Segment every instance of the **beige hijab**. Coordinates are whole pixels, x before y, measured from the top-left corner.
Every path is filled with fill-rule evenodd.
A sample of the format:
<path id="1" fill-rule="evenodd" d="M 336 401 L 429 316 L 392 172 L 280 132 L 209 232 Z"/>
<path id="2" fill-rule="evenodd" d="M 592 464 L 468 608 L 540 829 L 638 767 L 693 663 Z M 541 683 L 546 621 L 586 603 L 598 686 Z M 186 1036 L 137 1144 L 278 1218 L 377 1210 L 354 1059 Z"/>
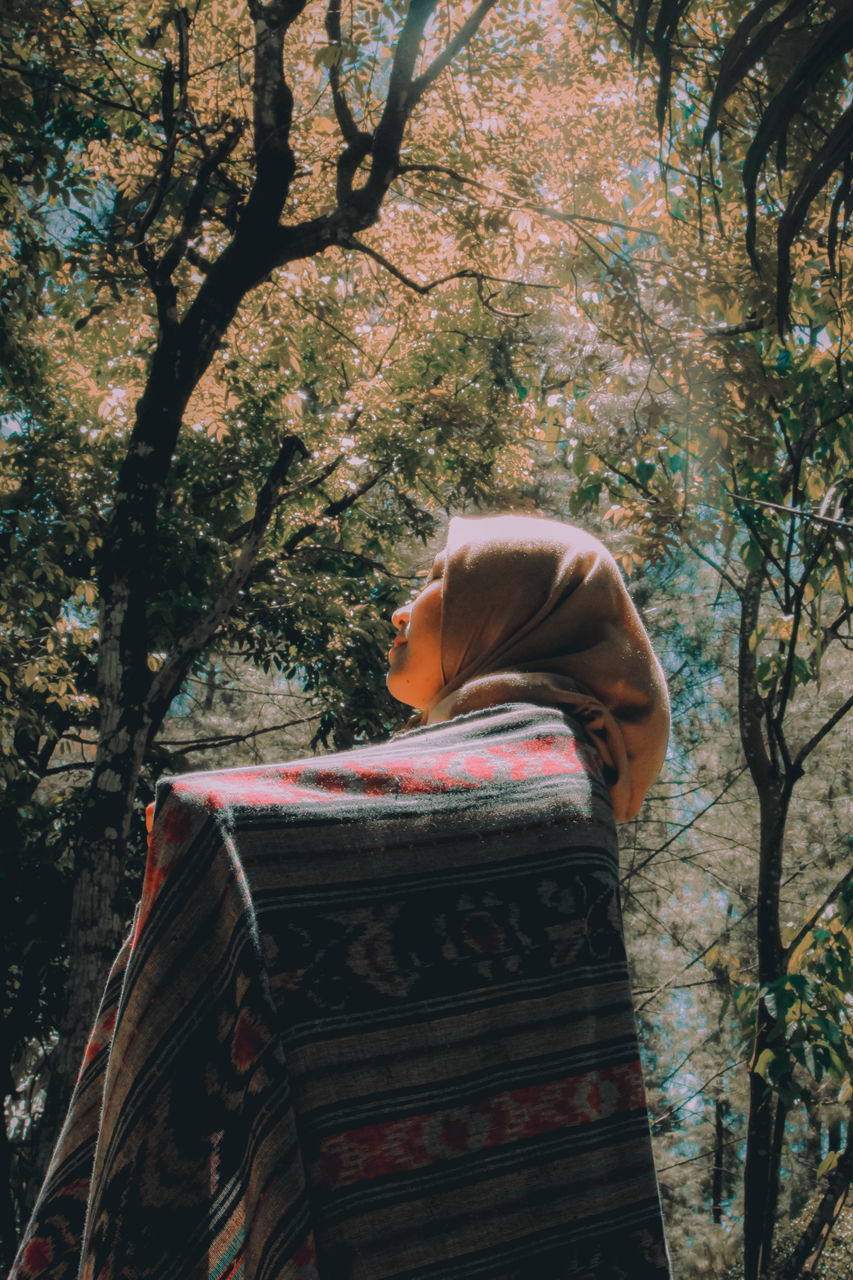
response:
<path id="1" fill-rule="evenodd" d="M 414 723 L 430 724 L 504 702 L 523 701 L 562 707 L 581 722 L 602 756 L 617 823 L 634 818 L 664 759 L 670 725 L 669 702 L 663 673 L 613 558 L 600 542 L 582 530 L 553 521 L 523 515 L 482 518 L 454 518 L 450 524 L 442 589 L 441 660 L 445 684 Z"/>

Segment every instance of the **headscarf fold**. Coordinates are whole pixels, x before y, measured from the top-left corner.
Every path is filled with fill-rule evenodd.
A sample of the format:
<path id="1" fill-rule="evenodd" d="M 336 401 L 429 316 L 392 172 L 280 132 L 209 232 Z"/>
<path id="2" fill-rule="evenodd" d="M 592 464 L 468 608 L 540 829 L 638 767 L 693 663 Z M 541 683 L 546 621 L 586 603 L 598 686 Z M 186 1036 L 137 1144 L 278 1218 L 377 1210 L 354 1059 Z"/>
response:
<path id="1" fill-rule="evenodd" d="M 597 539 L 577 528 L 551 520 L 524 516 L 451 519 L 446 548 L 442 592 L 441 658 L 444 684 L 414 723 L 431 724 L 500 703 L 522 701 L 564 708 L 579 721 L 602 756 L 617 823 L 634 818 L 664 759 L 670 726 L 669 701 L 663 673 L 613 557 Z"/>

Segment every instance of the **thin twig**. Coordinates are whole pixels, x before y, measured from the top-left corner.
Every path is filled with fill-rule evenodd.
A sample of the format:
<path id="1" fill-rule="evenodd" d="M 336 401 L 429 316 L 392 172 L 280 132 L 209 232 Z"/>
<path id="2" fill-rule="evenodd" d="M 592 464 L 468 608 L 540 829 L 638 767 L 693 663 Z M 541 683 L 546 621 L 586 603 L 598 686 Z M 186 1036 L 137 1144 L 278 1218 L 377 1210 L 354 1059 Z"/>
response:
<path id="1" fill-rule="evenodd" d="M 263 735 L 285 730 L 318 719 L 322 712 L 316 712 L 307 716 L 240 734 L 224 735 L 216 738 L 189 740 L 156 739 L 154 744 L 159 747 L 178 748 L 185 754 L 210 750 L 245 742 Z"/>

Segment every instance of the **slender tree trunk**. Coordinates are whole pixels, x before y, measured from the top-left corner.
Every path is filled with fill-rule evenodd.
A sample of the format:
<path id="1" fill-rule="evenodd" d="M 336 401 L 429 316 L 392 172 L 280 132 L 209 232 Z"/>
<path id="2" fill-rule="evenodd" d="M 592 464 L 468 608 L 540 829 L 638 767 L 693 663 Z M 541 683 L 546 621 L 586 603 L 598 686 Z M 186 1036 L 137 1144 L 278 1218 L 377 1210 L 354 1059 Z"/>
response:
<path id="1" fill-rule="evenodd" d="M 718 1225 L 722 1223 L 722 1206 L 724 1167 L 723 1163 L 724 1153 L 724 1103 L 718 1098 L 715 1103 L 715 1125 L 714 1158 L 712 1177 L 712 1218 L 714 1223 Z"/>
<path id="2" fill-rule="evenodd" d="M 744 1183 L 744 1250 L 745 1280 L 762 1280 L 769 1266 L 778 1199 L 780 1164 L 787 1110 L 764 1078 L 754 1068 L 765 1049 L 772 1048 L 775 1021 L 763 997 L 759 997 L 756 1013 L 755 1032 L 750 1070 L 749 1105 Z M 781 940 L 779 912 L 783 841 L 790 793 L 783 785 L 765 788 L 760 797 L 760 855 L 757 915 L 758 977 L 762 989 L 777 981 L 784 973 L 784 952 Z"/>
<path id="3" fill-rule="evenodd" d="M 19 725 L 15 735 L 15 752 L 26 767 L 15 781 L 6 787 L 1 823 L 3 834 L 3 888 L 0 892 L 0 936 L 3 940 L 4 957 L 2 979 L 4 993 L 8 993 L 8 940 L 12 935 L 11 915 L 19 894 L 19 878 L 26 858 L 28 813 L 44 770 L 65 726 L 65 722 L 54 722 L 47 737 L 40 739 L 29 727 Z M 12 1251 L 7 1263 L 11 1265 L 17 1234 L 16 1211 L 26 1210 L 37 1189 L 39 1166 L 31 1145 L 14 1163 L 6 1129 L 4 1114 L 0 1166 L 0 1178 L 3 1182 L 2 1221 L 0 1227 L 4 1248 Z M 14 1078 L 13 1039 L 15 1032 L 0 1019 L 0 1042 L 3 1048 L 4 1096 L 14 1098 L 19 1082 Z"/>
<path id="4" fill-rule="evenodd" d="M 109 968 L 122 939 L 123 923 L 115 910 L 126 861 L 133 805 L 146 747 L 157 731 L 196 651 L 188 649 L 175 669 L 170 687 L 152 702 L 147 617 L 156 565 L 157 514 L 189 395 L 209 364 L 221 336 L 233 318 L 241 299 L 233 280 L 219 303 L 218 328 L 211 317 L 217 300 L 208 297 L 193 321 L 204 329 L 204 340 L 194 331 L 195 348 L 188 352 L 176 325 L 165 327 L 154 355 L 145 390 L 138 403 L 134 429 L 117 481 L 115 506 L 104 539 L 99 576 L 101 611 L 98 669 L 99 730 L 96 760 L 74 851 L 74 876 L 69 939 L 69 976 L 64 1017 L 57 1047 L 51 1058 L 47 1094 L 35 1152 L 36 1188 L 42 1179 L 68 1104 Z"/>
<path id="5" fill-rule="evenodd" d="M 776 743 L 771 740 L 770 716 L 758 684 L 756 640 L 764 581 L 764 566 L 751 569 L 740 592 L 738 660 L 739 731 L 745 757 L 759 799 L 759 857 L 756 926 L 759 986 L 763 990 L 778 979 L 785 960 L 780 931 L 779 904 L 785 824 L 790 795 Z M 777 1116 L 776 1095 L 755 1068 L 764 1050 L 769 1048 L 775 1023 L 763 995 L 758 997 L 749 1081 L 749 1103 L 744 1183 L 744 1280 L 761 1280 L 769 1263 L 778 1190 L 778 1161 L 784 1129 L 784 1114 Z"/>
<path id="6" fill-rule="evenodd" d="M 102 617 L 98 675 L 100 725 L 98 749 L 75 850 L 75 877 L 71 911 L 67 1010 L 51 1062 L 47 1096 L 37 1144 L 35 1191 L 43 1177 L 69 1100 L 110 966 L 121 941 L 124 923 L 115 910 L 124 873 L 134 799 L 145 752 L 191 666 L 223 620 L 254 563 L 265 530 L 294 458 L 306 454 L 299 439 L 288 435 L 259 495 L 252 531 L 243 548 L 238 569 L 233 571 L 209 612 L 207 630 L 197 625 L 187 636 L 176 637 L 173 649 L 155 678 L 149 670 L 146 618 L 155 541 L 154 521 L 165 476 L 164 460 L 160 458 L 160 476 L 145 449 L 135 449 L 139 464 L 124 468 L 124 502 L 111 523 L 101 573 Z M 155 414 L 152 438 L 172 451 L 177 429 L 161 403 Z M 140 402 L 135 435 L 145 438 L 150 400 Z M 166 431 L 156 431 L 165 418 Z"/>

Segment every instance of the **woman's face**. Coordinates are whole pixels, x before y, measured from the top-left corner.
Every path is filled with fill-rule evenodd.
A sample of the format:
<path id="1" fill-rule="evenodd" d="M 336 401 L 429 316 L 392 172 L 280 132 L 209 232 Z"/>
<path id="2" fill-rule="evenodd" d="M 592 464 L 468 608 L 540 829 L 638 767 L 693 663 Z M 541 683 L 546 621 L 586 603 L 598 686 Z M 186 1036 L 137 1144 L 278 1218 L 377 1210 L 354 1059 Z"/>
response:
<path id="1" fill-rule="evenodd" d="M 394 698 L 417 709 L 423 709 L 444 684 L 441 655 L 442 579 L 444 568 L 444 553 L 436 558 L 425 585 L 413 601 L 396 610 L 392 615 L 392 621 L 398 632 L 389 654 L 390 667 L 387 678 L 387 687 Z"/>

